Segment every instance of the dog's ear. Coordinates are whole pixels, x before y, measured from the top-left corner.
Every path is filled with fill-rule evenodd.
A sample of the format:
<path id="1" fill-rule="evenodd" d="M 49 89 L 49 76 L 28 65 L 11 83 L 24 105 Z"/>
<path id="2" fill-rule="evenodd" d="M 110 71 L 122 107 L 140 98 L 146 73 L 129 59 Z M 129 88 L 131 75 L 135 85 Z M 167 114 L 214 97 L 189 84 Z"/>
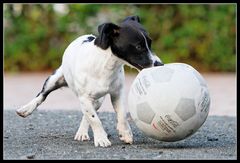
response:
<path id="1" fill-rule="evenodd" d="M 123 22 L 131 20 L 132 21 L 138 21 L 136 22 L 140 23 L 140 18 L 137 16 L 130 16 L 126 17 L 123 21 Z"/>
<path id="2" fill-rule="evenodd" d="M 112 23 L 105 23 L 98 26 L 98 28 L 99 36 L 96 38 L 94 43 L 98 46 L 105 50 L 106 49 L 109 47 L 114 37 L 118 36 L 119 34 L 120 27 Z"/>

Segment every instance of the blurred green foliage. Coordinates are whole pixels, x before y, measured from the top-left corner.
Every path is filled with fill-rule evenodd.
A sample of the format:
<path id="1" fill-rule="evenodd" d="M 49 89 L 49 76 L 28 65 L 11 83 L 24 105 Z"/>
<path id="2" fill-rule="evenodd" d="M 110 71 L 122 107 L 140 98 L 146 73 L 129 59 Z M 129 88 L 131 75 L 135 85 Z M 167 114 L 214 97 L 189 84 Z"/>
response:
<path id="1" fill-rule="evenodd" d="M 184 62 L 193 66 L 202 71 L 235 71 L 236 63 L 236 4 L 175 4 L 171 5 L 163 4 L 4 4 L 4 71 L 31 71 L 52 70 L 58 67 L 61 63 L 61 59 L 65 49 L 74 39 L 81 35 L 91 33 L 97 35 L 97 26 L 102 23 L 107 22 L 118 23 L 127 16 L 132 15 L 138 15 L 153 41 L 152 46 L 152 50 L 161 58 L 164 63 L 175 62 Z"/>

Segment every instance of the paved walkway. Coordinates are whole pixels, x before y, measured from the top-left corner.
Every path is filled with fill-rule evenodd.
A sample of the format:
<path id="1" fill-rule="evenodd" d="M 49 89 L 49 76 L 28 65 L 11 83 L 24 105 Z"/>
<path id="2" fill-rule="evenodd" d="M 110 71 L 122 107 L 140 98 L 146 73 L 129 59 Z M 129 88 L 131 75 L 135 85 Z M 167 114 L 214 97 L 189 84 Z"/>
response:
<path id="1" fill-rule="evenodd" d="M 9 74 L 4 74 L 4 109 L 16 109 L 20 106 L 28 102 L 34 97 L 35 97 L 42 88 L 42 86 L 45 80 L 51 73 L 33 73 Z M 230 73 L 213 73 L 209 74 L 203 74 L 203 76 L 206 80 L 208 84 L 211 97 L 211 103 L 209 115 L 219 115 L 236 116 L 236 74 Z M 51 93 L 43 104 L 39 106 L 39 109 L 54 110 L 79 110 L 79 105 L 77 97 L 73 94 L 71 90 L 67 88 L 62 88 Z M 113 112 L 113 109 L 111 105 L 109 95 L 105 100 L 102 106 L 98 111 L 108 111 Z M 126 96 L 127 96 L 129 88 L 136 75 L 126 75 Z"/>

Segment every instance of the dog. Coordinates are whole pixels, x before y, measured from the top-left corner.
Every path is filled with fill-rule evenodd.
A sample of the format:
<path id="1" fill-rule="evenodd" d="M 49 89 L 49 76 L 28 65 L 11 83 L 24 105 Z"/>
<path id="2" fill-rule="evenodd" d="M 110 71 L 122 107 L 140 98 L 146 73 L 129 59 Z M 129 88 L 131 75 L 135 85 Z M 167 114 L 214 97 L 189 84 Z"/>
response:
<path id="1" fill-rule="evenodd" d="M 74 138 L 75 140 L 82 141 L 90 140 L 88 133 L 89 125 L 92 129 L 94 138 L 94 146 L 107 147 L 111 145 L 106 133 L 96 112 L 100 107 L 106 95 L 110 94 L 112 104 L 117 116 L 117 128 L 120 140 L 128 144 L 133 144 L 133 135 L 126 117 L 126 111 L 124 105 L 125 96 L 124 95 L 124 82 L 125 78 L 123 65 L 128 65 L 140 71 L 145 68 L 163 65 L 162 61 L 155 55 L 151 52 L 151 40 L 146 31 L 140 23 L 140 20 L 138 16 L 128 16 L 118 25 L 110 22 L 104 23 L 98 26 L 99 35 L 97 37 L 91 34 L 89 35 L 83 35 L 74 40 L 65 50 L 62 59 L 62 64 L 55 72 L 46 79 L 42 89 L 33 100 L 15 111 L 20 117 L 26 117 L 32 113 L 46 98 L 52 91 L 65 86 L 70 88 L 76 95 L 80 102 L 80 107 L 82 111 L 83 115 L 79 128 Z"/>

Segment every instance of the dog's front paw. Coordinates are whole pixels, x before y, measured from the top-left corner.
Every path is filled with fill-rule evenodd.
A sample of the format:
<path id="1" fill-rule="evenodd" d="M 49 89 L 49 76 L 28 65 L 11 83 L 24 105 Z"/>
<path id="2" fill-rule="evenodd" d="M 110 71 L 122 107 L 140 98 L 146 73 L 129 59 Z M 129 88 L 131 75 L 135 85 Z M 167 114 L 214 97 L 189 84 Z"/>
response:
<path id="1" fill-rule="evenodd" d="M 107 134 L 103 133 L 105 134 L 95 134 L 94 137 L 94 143 L 95 147 L 99 146 L 102 147 L 106 147 L 111 146 L 111 143 L 107 137 Z"/>
<path id="2" fill-rule="evenodd" d="M 132 144 L 133 142 L 133 136 L 131 130 L 129 131 L 119 131 L 119 136 L 120 140 L 128 144 Z"/>
<path id="3" fill-rule="evenodd" d="M 81 141 L 86 141 L 90 140 L 89 136 L 87 132 L 84 132 L 78 131 L 75 136 L 74 139 L 74 140 Z"/>
<path id="4" fill-rule="evenodd" d="M 96 148 L 98 146 L 102 147 L 106 147 L 111 146 L 111 142 L 109 141 L 107 137 L 103 137 L 99 138 L 95 138 L 94 140 L 94 144 Z"/>
<path id="5" fill-rule="evenodd" d="M 133 142 L 133 135 L 130 127 L 127 123 L 126 125 L 118 125 L 117 129 L 119 133 L 119 136 L 120 140 L 128 144 L 132 144 Z"/>

